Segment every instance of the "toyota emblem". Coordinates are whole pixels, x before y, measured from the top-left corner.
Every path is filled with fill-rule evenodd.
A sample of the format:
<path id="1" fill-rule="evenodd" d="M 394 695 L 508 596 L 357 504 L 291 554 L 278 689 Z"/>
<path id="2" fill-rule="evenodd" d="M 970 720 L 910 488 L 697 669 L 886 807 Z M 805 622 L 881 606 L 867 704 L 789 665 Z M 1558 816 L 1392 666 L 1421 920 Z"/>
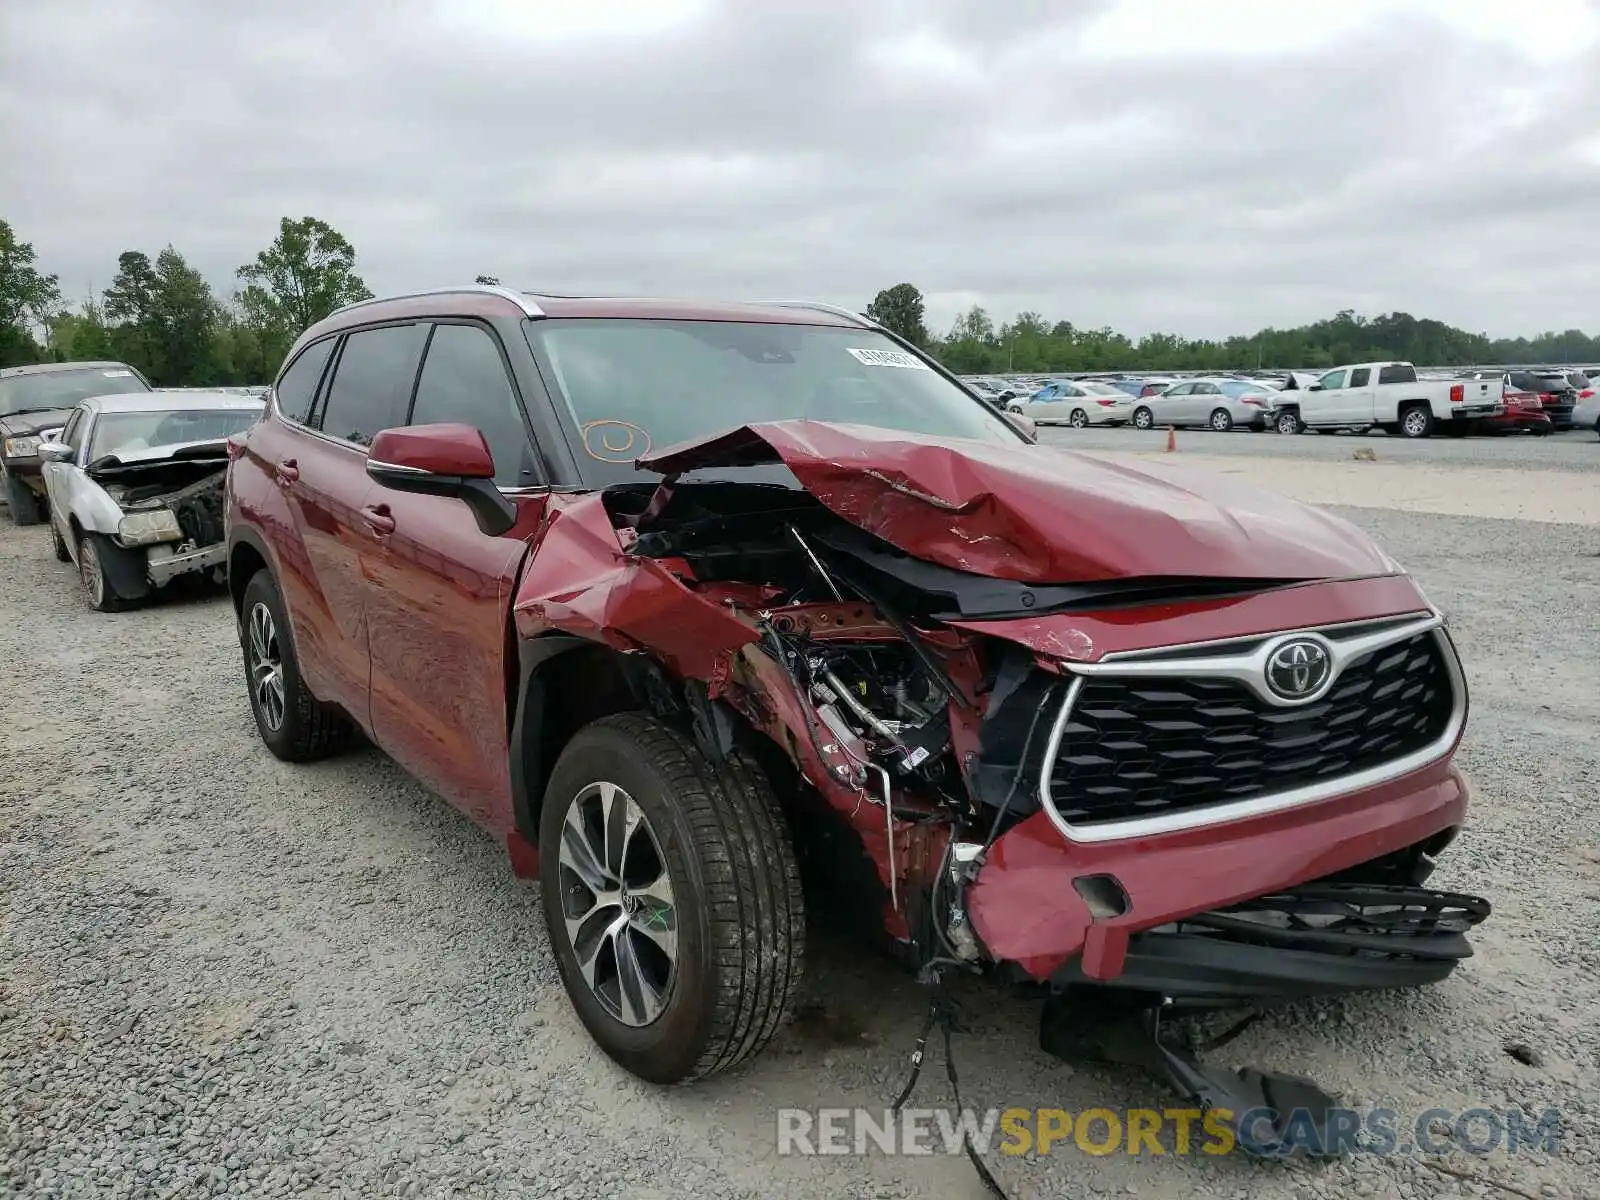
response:
<path id="1" fill-rule="evenodd" d="M 1286 701 L 1304 701 L 1318 694 L 1328 682 L 1332 672 L 1332 659 L 1326 647 L 1320 642 L 1305 637 L 1284 642 L 1275 649 L 1268 658 L 1264 673 L 1266 685 L 1275 695 Z"/>

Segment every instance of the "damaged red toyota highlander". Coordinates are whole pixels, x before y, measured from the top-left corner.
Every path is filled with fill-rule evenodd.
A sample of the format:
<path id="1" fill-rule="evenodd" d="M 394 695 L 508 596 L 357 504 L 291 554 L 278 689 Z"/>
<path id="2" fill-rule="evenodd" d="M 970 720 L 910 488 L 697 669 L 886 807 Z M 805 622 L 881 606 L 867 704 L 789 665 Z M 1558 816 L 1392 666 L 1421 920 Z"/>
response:
<path id="1" fill-rule="evenodd" d="M 644 1079 L 679 1082 L 731 1066 L 760 1049 L 784 1023 L 801 980 L 805 914 L 859 922 L 932 982 L 943 972 L 980 972 L 1044 995 L 1046 1047 L 1148 1066 L 1202 1101 L 1238 1108 L 1319 1097 L 1272 1075 L 1209 1072 L 1162 1038 L 1157 1013 L 1437 982 L 1470 952 L 1465 933 L 1489 911 L 1482 899 L 1428 890 L 1423 881 L 1464 820 L 1469 788 L 1451 759 L 1468 716 L 1464 678 L 1441 615 L 1392 558 L 1333 515 L 1214 477 L 1125 467 L 1036 445 L 924 355 L 863 318 L 826 306 L 583 299 L 468 287 L 362 303 L 336 312 L 298 339 L 259 424 L 234 439 L 228 486 L 229 569 L 253 714 L 271 752 L 297 762 L 334 751 L 356 729 L 507 843 L 518 872 L 539 877 L 551 941 L 571 1000 L 599 1046 Z M 1091 1023 L 1140 1036 L 1088 1036 Z"/>

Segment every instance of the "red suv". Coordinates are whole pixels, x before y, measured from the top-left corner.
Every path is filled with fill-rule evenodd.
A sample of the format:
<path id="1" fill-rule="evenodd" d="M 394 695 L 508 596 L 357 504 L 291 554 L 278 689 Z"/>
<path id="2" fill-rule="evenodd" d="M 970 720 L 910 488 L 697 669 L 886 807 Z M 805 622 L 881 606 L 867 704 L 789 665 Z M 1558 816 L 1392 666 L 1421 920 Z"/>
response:
<path id="1" fill-rule="evenodd" d="M 466 287 L 360 303 L 337 312 L 299 337 L 257 425 L 235 439 L 228 483 L 229 570 L 251 702 L 262 739 L 278 757 L 301 762 L 337 750 L 356 729 L 505 843 L 518 872 L 540 878 L 549 934 L 572 1002 L 600 1047 L 640 1077 L 669 1083 L 726 1068 L 761 1048 L 786 1019 L 801 979 L 806 918 L 861 924 L 935 983 L 947 972 L 985 974 L 1047 995 L 1046 1045 L 1086 1047 L 1049 1033 L 1062 1006 L 1110 996 L 1152 1036 L 1136 1056 L 1196 1095 L 1241 1104 L 1241 1077 L 1199 1069 L 1157 1039 L 1156 1012 L 1441 980 L 1463 956 L 1486 902 L 1421 886 L 1464 818 L 1469 788 L 1451 760 L 1467 719 L 1466 685 L 1442 617 L 1397 563 L 1337 517 L 1217 477 L 1140 470 L 1037 445 L 936 363 L 864 318 L 829 306 L 570 298 Z"/>

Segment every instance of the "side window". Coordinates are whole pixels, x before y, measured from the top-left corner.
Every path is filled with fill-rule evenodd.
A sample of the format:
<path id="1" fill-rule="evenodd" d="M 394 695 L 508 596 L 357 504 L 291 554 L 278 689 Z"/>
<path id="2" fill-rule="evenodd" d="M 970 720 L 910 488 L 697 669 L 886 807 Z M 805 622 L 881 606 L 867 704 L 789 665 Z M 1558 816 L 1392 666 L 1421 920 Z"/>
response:
<path id="1" fill-rule="evenodd" d="M 527 486 L 539 482 L 517 394 L 508 376 L 496 339 L 485 328 L 470 324 L 436 324 L 419 379 L 409 425 L 455 422 L 479 429 L 488 444 L 496 467 L 495 484 L 506 487 Z"/>
<path id="2" fill-rule="evenodd" d="M 1352 388 L 1359 388 L 1367 386 L 1371 373 L 1370 368 L 1360 368 L 1352 370 L 1349 385 Z"/>
<path id="3" fill-rule="evenodd" d="M 1220 393 L 1214 384 L 1206 383 L 1195 385 L 1194 394 L 1199 395 L 1215 395 Z"/>
<path id="4" fill-rule="evenodd" d="M 328 338 L 305 349 L 282 376 L 275 389 L 278 408 L 285 418 L 300 424 L 308 423 L 320 379 L 336 339 Z"/>
<path id="5" fill-rule="evenodd" d="M 74 410 L 62 432 L 61 441 L 70 446 L 75 452 L 82 448 L 83 436 L 86 426 L 85 411 L 80 408 Z"/>
<path id="6" fill-rule="evenodd" d="M 1335 390 L 1344 388 L 1345 370 L 1336 370 L 1324 374 L 1318 381 L 1323 390 Z"/>
<path id="7" fill-rule="evenodd" d="M 423 324 L 409 324 L 357 331 L 347 336 L 316 426 L 331 436 L 366 446 L 380 430 L 405 425 L 406 413 L 427 326 Z"/>
<path id="8" fill-rule="evenodd" d="M 1379 368 L 1379 384 L 1409 383 L 1417 382 L 1414 367 L 1392 365 Z"/>
<path id="9" fill-rule="evenodd" d="M 1194 384 L 1182 384 L 1176 385 L 1164 394 L 1172 396 L 1187 396 L 1193 392 Z"/>
<path id="10" fill-rule="evenodd" d="M 1060 396 L 1064 398 L 1076 398 L 1080 397 L 1084 394 L 1082 390 L 1074 385 L 1063 385 L 1060 390 Z"/>

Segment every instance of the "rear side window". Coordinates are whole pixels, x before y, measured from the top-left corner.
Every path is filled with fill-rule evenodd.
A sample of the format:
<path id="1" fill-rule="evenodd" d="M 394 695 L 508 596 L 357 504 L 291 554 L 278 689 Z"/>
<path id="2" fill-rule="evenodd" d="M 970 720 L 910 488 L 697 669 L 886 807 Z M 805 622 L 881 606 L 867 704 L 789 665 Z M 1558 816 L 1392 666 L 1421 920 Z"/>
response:
<path id="1" fill-rule="evenodd" d="M 1371 372 L 1370 368 L 1361 368 L 1352 370 L 1349 385 L 1352 388 L 1359 388 L 1367 386 L 1371 376 Z"/>
<path id="2" fill-rule="evenodd" d="M 427 326 L 418 323 L 358 331 L 347 336 L 325 399 L 318 428 L 333 437 L 367 446 L 380 430 L 406 425 L 406 415 Z"/>
<path id="3" fill-rule="evenodd" d="M 1409 384 L 1417 382 L 1416 372 L 1412 366 L 1400 364 L 1380 367 L 1378 381 L 1380 385 L 1385 384 Z"/>
<path id="4" fill-rule="evenodd" d="M 290 420 L 305 425 L 309 420 L 318 385 L 335 340 L 330 337 L 307 348 L 289 367 L 277 384 L 275 391 L 279 411 Z"/>
<path id="5" fill-rule="evenodd" d="M 410 425 L 453 422 L 475 427 L 486 437 L 496 468 L 495 483 L 504 487 L 526 486 L 538 482 L 518 396 L 510 381 L 495 337 L 477 325 L 442 324 L 435 326 L 418 383 L 410 420 Z"/>

